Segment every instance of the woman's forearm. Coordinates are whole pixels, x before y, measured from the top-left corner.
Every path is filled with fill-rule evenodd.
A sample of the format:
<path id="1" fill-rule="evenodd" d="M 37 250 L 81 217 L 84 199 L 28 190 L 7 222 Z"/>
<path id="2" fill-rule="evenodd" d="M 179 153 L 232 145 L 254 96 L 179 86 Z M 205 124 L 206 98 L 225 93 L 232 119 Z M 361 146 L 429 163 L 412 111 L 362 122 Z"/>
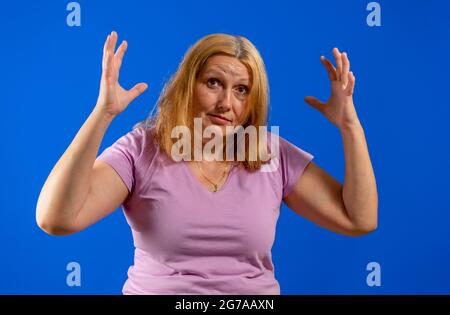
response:
<path id="1" fill-rule="evenodd" d="M 374 230 L 377 226 L 377 222 L 378 200 L 376 182 L 363 129 L 361 125 L 359 122 L 345 128 L 340 129 L 343 141 L 345 160 L 345 176 L 342 194 L 347 213 L 351 221 L 359 228 L 363 230 Z"/>
<path id="2" fill-rule="evenodd" d="M 102 140 L 107 129 L 113 118 L 95 107 L 70 144 L 51 171 L 40 193 L 36 209 L 36 219 L 39 226 L 46 231 L 51 230 L 61 230 L 70 229 L 70 225 L 82 206 L 88 194 L 90 183 L 90 175 Z"/>

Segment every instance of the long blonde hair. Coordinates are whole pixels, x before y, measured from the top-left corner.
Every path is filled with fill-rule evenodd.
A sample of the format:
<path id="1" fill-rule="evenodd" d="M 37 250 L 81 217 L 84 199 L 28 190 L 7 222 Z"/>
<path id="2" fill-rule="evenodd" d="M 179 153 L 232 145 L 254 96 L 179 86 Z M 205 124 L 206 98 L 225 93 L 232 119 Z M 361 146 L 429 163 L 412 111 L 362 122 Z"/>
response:
<path id="1" fill-rule="evenodd" d="M 176 71 L 165 85 L 156 104 L 157 112 L 155 116 L 151 114 L 146 120 L 134 126 L 134 128 L 143 124 L 149 127 L 153 127 L 155 139 L 161 151 L 171 156 L 172 145 L 178 140 L 171 138 L 172 129 L 177 126 L 187 126 L 193 135 L 194 131 L 193 101 L 195 81 L 209 58 L 219 54 L 235 57 L 246 66 L 251 78 L 251 86 L 244 115 L 246 122 L 241 126 L 256 126 L 257 136 L 259 140 L 259 126 L 267 127 L 269 102 L 269 86 L 264 63 L 257 49 L 249 40 L 242 36 L 237 36 L 221 33 L 206 35 L 189 48 Z M 261 158 L 261 152 L 260 147 L 264 142 L 249 143 L 248 139 L 245 139 L 245 160 L 241 161 L 246 169 L 252 171 L 260 169 L 261 165 L 268 162 Z M 249 153 L 253 148 L 257 154 L 257 159 L 249 160 Z"/>

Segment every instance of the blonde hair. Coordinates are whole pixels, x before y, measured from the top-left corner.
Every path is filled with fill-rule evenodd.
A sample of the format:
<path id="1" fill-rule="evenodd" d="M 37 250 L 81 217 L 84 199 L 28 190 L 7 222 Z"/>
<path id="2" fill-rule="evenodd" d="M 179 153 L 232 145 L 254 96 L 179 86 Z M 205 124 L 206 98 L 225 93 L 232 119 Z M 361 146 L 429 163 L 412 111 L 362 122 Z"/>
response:
<path id="1" fill-rule="evenodd" d="M 264 63 L 257 49 L 249 40 L 242 36 L 237 36 L 221 33 L 206 35 L 189 48 L 176 71 L 165 85 L 156 104 L 157 110 L 156 116 L 151 114 L 145 121 L 135 125 L 134 128 L 142 124 L 153 127 L 155 139 L 160 149 L 170 157 L 172 146 L 178 140 L 171 138 L 172 129 L 177 126 L 187 126 L 193 135 L 194 131 L 193 101 L 195 81 L 209 58 L 215 55 L 225 55 L 235 57 L 245 65 L 250 75 L 251 85 L 244 114 L 244 128 L 251 125 L 256 127 L 258 141 L 254 143 L 249 143 L 248 139 L 245 139 L 245 160 L 241 162 L 247 170 L 253 171 L 260 169 L 261 165 L 270 161 L 264 161 L 261 157 L 261 146 L 264 142 L 259 142 L 259 126 L 267 127 L 269 100 L 269 86 Z M 256 150 L 257 154 L 256 160 L 249 160 L 250 150 Z"/>

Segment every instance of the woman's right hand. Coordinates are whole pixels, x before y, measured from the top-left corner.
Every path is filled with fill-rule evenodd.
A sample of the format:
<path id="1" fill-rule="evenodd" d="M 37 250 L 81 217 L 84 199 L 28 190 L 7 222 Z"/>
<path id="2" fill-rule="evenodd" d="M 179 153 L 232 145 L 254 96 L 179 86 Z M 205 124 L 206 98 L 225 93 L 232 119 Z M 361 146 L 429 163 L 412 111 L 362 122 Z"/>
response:
<path id="1" fill-rule="evenodd" d="M 100 85 L 100 90 L 96 106 L 96 109 L 112 117 L 114 117 L 124 111 L 128 104 L 130 103 L 147 89 L 147 84 L 142 82 L 137 84 L 130 90 L 126 90 L 120 86 L 118 79 L 123 57 L 127 47 L 127 42 L 123 41 L 115 54 L 114 51 L 118 36 L 114 30 L 107 38 L 104 45 L 102 67 L 102 73 Z"/>

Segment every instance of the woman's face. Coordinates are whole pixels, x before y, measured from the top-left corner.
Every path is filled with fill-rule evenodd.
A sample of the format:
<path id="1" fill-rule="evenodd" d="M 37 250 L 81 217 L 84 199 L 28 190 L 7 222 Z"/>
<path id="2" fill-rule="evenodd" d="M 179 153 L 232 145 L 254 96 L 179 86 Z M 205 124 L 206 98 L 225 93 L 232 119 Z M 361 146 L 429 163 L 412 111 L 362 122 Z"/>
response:
<path id="1" fill-rule="evenodd" d="M 215 55 L 210 57 L 198 77 L 194 89 L 194 117 L 202 118 L 203 129 L 210 126 L 214 126 L 214 129 L 220 128 L 223 136 L 227 136 L 226 126 L 236 126 L 244 123 L 243 113 L 247 103 L 251 83 L 249 74 L 245 65 L 236 58 L 224 55 Z M 232 129 L 228 133 L 232 134 Z"/>

